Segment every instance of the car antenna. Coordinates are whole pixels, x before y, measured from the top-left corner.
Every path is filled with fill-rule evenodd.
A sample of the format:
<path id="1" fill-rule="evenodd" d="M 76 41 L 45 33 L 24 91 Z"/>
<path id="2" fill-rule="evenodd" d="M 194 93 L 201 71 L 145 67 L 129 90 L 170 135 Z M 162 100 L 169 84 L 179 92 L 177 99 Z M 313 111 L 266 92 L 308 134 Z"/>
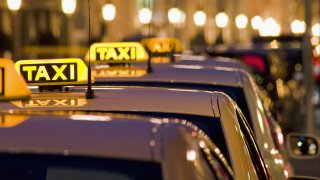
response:
<path id="1" fill-rule="evenodd" d="M 86 99 L 93 99 L 94 97 L 94 91 L 92 90 L 91 73 L 91 63 L 90 50 L 89 51 L 89 56 L 88 73 L 88 84 L 86 94 Z M 89 24 L 88 33 L 89 37 L 88 38 L 88 42 L 89 48 L 90 48 L 91 42 L 91 38 L 90 33 L 91 35 L 90 26 L 91 20 L 90 20 L 91 18 L 90 13 L 91 15 L 90 10 L 90 0 L 88 0 L 88 4 L 89 20 Z"/>
<path id="2" fill-rule="evenodd" d="M 153 69 L 151 65 L 152 53 L 148 48 L 148 42 L 147 40 L 146 45 L 149 56 L 147 67 L 147 73 L 152 73 L 153 71 Z M 150 21 L 148 26 L 149 26 L 148 30 L 149 30 L 148 34 L 148 38 L 152 37 L 151 36 L 151 21 Z M 151 10 L 151 2 L 150 2 L 151 0 L 148 1 L 149 10 Z"/>

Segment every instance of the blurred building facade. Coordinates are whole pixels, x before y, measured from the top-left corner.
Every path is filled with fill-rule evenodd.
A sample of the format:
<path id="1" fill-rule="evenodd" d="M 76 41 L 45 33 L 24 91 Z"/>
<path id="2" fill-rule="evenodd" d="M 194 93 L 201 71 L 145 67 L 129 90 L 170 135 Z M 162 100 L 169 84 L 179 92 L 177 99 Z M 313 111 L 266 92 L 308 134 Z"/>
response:
<path id="1" fill-rule="evenodd" d="M 251 0 L 124 0 L 90 0 L 91 9 L 90 38 L 92 42 L 99 41 L 120 41 L 126 37 L 131 35 L 138 34 L 160 36 L 174 36 L 178 38 L 182 41 L 186 48 L 189 48 L 190 41 L 199 34 L 203 34 L 207 44 L 215 44 L 220 31 L 224 42 L 229 43 L 239 42 L 240 37 L 242 42 L 249 42 L 252 35 L 258 34 L 257 30 L 252 29 L 250 22 L 251 18 L 258 15 L 264 20 L 271 16 L 279 25 L 281 33 L 287 34 L 291 34 L 291 22 L 296 19 L 300 20 L 304 20 L 304 1 L 300 0 L 265 0 L 261 1 Z M 79 48 L 65 50 L 59 49 L 58 53 L 62 54 L 66 53 L 70 56 L 74 55 L 81 56 L 88 44 L 89 38 L 89 23 L 88 0 L 77 0 L 76 8 L 74 13 L 67 15 L 62 11 L 61 4 L 61 0 L 22 0 L 21 8 L 15 11 L 9 10 L 6 0 L 0 1 L 0 35 L 9 40 L 9 42 L 3 41 L 0 48 L 6 48 L 12 51 L 14 59 L 29 58 L 33 54 L 37 54 L 35 49 L 30 48 L 30 46 L 51 46 L 69 47 L 74 46 Z M 107 3 L 112 3 L 116 8 L 116 14 L 114 19 L 110 21 L 104 21 L 102 14 L 102 7 Z M 143 24 L 138 19 L 139 10 L 143 8 L 150 8 L 152 13 L 151 23 Z M 312 0 L 312 23 L 319 23 L 320 9 L 319 11 L 320 4 L 319 0 Z M 194 25 L 193 14 L 198 10 L 202 10 L 206 15 L 205 24 L 200 27 Z M 168 11 L 174 7 L 180 9 L 183 14 L 179 16 L 178 22 L 173 23 L 168 20 Z M 217 27 L 217 22 L 216 15 L 220 12 L 225 12 L 228 16 L 228 22 L 226 26 L 221 28 Z M 237 28 L 235 19 L 238 14 L 244 14 L 248 19 L 247 25 L 242 29 Z M 74 51 L 74 54 L 68 53 Z"/>

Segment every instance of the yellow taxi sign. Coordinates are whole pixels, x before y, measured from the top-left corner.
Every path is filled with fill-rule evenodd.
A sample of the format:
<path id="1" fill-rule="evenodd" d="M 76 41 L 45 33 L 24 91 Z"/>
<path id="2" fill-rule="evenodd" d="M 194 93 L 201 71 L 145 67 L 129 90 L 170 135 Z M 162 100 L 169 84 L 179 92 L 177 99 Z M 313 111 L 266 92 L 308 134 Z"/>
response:
<path id="1" fill-rule="evenodd" d="M 104 43 L 100 42 L 102 43 L 95 43 L 91 45 L 89 50 L 86 55 L 85 60 L 89 61 L 89 57 L 91 62 L 92 61 L 99 62 L 114 63 L 133 62 L 136 62 L 147 61 L 149 57 L 145 49 L 140 42 L 122 42 Z"/>
<path id="2" fill-rule="evenodd" d="M 88 84 L 88 69 L 84 62 L 80 59 L 74 58 L 67 58 L 65 59 L 52 59 L 30 60 L 21 60 L 16 62 L 15 66 L 18 72 L 25 78 L 26 82 L 30 85 L 40 86 L 63 85 L 69 85 Z"/>
<path id="3" fill-rule="evenodd" d="M 25 81 L 24 80 L 18 73 L 14 67 L 14 63 L 12 60 L 0 58 L 0 101 L 6 101 L 23 99 L 27 99 L 29 98 L 31 93 L 30 92 Z"/>
<path id="4" fill-rule="evenodd" d="M 147 38 L 142 41 L 142 42 L 151 53 L 155 54 L 160 53 L 158 54 L 167 53 L 172 53 L 181 52 L 182 50 L 181 44 L 179 40 L 176 38 Z"/>
<path id="5" fill-rule="evenodd" d="M 25 115 L 17 115 L 7 114 L 3 114 L 5 115 L 0 115 L 0 128 L 9 128 L 14 127 L 26 121 L 27 119 L 28 121 L 29 116 Z"/>

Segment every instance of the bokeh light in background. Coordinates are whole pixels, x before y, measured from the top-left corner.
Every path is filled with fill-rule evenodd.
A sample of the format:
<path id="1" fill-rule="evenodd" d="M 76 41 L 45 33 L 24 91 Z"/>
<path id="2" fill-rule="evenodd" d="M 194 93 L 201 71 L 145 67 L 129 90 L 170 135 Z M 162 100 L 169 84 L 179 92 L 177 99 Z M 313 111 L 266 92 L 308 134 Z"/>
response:
<path id="1" fill-rule="evenodd" d="M 291 30 L 293 34 L 300 34 L 304 33 L 306 29 L 306 25 L 304 21 L 296 20 L 295 20 L 291 22 Z"/>
<path id="2" fill-rule="evenodd" d="M 141 9 L 140 10 L 138 16 L 139 18 L 139 22 L 142 24 L 149 24 L 151 22 L 152 16 L 152 11 L 148 8 L 143 8 Z"/>
<path id="3" fill-rule="evenodd" d="M 10 10 L 15 11 L 19 10 L 21 6 L 21 2 L 22 4 L 21 0 L 7 0 L 7 5 Z"/>
<path id="4" fill-rule="evenodd" d="M 264 20 L 262 26 L 259 28 L 259 32 L 260 36 L 279 36 L 281 33 L 281 28 L 279 24 L 278 24 L 276 20 L 271 17 L 268 18 Z"/>
<path id="5" fill-rule="evenodd" d="M 317 23 L 313 25 L 312 28 L 312 32 L 313 36 L 320 37 L 320 24 L 318 23 Z"/>
<path id="6" fill-rule="evenodd" d="M 106 3 L 108 4 L 105 4 L 102 8 L 103 19 L 106 21 L 113 21 L 115 17 L 116 13 L 116 8 L 114 4 Z"/>
<path id="7" fill-rule="evenodd" d="M 320 45 L 318 45 L 315 47 L 315 51 L 318 56 L 320 56 Z"/>
<path id="8" fill-rule="evenodd" d="M 205 24 L 206 20 L 206 15 L 204 11 L 200 10 L 198 11 L 196 11 L 193 16 L 193 19 L 196 26 L 201 27 Z"/>
<path id="9" fill-rule="evenodd" d="M 259 16 L 254 16 L 251 20 L 251 25 L 254 30 L 259 30 L 260 28 L 263 24 L 263 19 Z"/>
<path id="10" fill-rule="evenodd" d="M 62 0 L 61 3 L 62 9 L 65 14 L 69 14 L 69 15 L 74 13 L 76 9 L 77 4 L 77 0 Z"/>
<path id="11" fill-rule="evenodd" d="M 184 12 L 178 8 L 171 8 L 170 10 L 169 8 L 168 15 L 168 19 L 171 24 L 180 24 L 185 22 L 186 16 Z"/>
<path id="12" fill-rule="evenodd" d="M 229 19 L 227 14 L 223 12 L 218 13 L 215 17 L 216 23 L 219 28 L 223 28 L 227 26 L 228 22 Z"/>
<path id="13" fill-rule="evenodd" d="M 247 16 L 243 14 L 239 14 L 239 16 L 238 14 L 235 20 L 236 22 L 236 27 L 240 29 L 242 29 L 246 28 L 247 24 L 248 24 L 248 20 Z"/>

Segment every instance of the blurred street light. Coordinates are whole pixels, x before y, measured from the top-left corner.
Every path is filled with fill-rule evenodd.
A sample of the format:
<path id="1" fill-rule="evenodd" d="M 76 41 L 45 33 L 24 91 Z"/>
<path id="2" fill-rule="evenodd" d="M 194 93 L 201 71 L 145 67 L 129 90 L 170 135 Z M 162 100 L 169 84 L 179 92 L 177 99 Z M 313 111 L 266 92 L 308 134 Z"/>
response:
<path id="1" fill-rule="evenodd" d="M 261 36 L 279 36 L 281 32 L 281 28 L 279 24 L 276 21 L 276 20 L 271 17 L 270 17 L 265 20 L 264 20 L 262 25 L 259 30 L 260 37 Z"/>
<path id="2" fill-rule="evenodd" d="M 139 22 L 142 24 L 149 24 L 151 22 L 152 16 L 152 11 L 148 8 L 142 8 L 139 12 Z"/>
<path id="3" fill-rule="evenodd" d="M 171 8 L 168 12 L 168 19 L 171 24 L 181 24 L 185 22 L 186 17 L 185 13 L 181 10 L 177 8 Z"/>
<path id="4" fill-rule="evenodd" d="M 62 0 L 61 2 L 63 13 L 69 15 L 73 14 L 75 11 L 77 3 L 77 0 Z"/>
<path id="5" fill-rule="evenodd" d="M 7 0 L 7 5 L 9 9 L 9 10 L 14 11 L 18 11 L 20 9 L 21 5 L 21 0 Z"/>
<path id="6" fill-rule="evenodd" d="M 313 25 L 312 28 L 312 32 L 313 36 L 320 37 L 320 24 L 318 23 L 317 23 Z"/>
<path id="7" fill-rule="evenodd" d="M 226 13 L 222 12 L 218 13 L 215 17 L 216 23 L 219 28 L 225 28 L 227 26 L 228 22 L 228 15 Z"/>
<path id="8" fill-rule="evenodd" d="M 259 16 L 254 16 L 251 20 L 251 25 L 254 30 L 259 30 L 260 28 L 263 24 L 263 19 Z"/>
<path id="9" fill-rule="evenodd" d="M 113 21 L 115 17 L 116 13 L 116 8 L 114 4 L 108 3 L 106 4 L 102 7 L 103 20 L 104 19 L 106 21 Z"/>
<path id="10" fill-rule="evenodd" d="M 291 22 L 291 30 L 293 34 L 302 34 L 304 33 L 306 29 L 306 25 L 304 21 L 296 20 L 295 20 Z"/>
<path id="11" fill-rule="evenodd" d="M 317 56 L 320 56 L 320 45 L 317 45 L 315 48 L 315 52 Z"/>
<path id="12" fill-rule="evenodd" d="M 200 10 L 199 10 L 195 12 L 193 16 L 193 19 L 196 26 L 201 27 L 205 24 L 206 20 L 206 13 L 204 11 Z"/>
<path id="13" fill-rule="evenodd" d="M 238 29 L 242 29 L 246 28 L 248 21 L 248 20 L 247 16 L 243 14 L 240 14 L 236 17 L 235 22 L 236 20 L 236 25 Z"/>

